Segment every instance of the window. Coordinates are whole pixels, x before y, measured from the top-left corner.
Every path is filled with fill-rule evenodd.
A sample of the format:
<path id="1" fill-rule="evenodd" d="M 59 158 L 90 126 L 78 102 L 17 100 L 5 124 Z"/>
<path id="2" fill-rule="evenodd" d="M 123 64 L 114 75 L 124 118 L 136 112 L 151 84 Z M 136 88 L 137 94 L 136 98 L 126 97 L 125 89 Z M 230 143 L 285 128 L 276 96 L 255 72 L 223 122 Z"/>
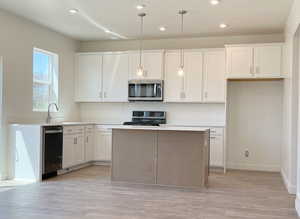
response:
<path id="1" fill-rule="evenodd" d="M 58 55 L 50 52 L 45 51 L 40 49 L 34 48 L 33 53 L 33 111 L 47 111 L 49 103 L 58 103 L 58 80 L 59 76 L 58 69 Z"/>

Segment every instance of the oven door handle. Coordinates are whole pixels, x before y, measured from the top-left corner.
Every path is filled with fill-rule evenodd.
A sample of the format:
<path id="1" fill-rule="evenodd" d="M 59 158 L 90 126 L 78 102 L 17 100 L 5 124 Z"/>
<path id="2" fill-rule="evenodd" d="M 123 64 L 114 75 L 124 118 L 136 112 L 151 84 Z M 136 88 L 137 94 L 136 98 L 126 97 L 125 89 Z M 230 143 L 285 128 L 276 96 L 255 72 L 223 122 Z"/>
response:
<path id="1" fill-rule="evenodd" d="M 154 84 L 154 97 L 158 96 L 157 95 L 157 84 Z"/>
<path id="2" fill-rule="evenodd" d="M 49 130 L 45 131 L 45 134 L 50 134 L 63 133 L 63 130 Z"/>

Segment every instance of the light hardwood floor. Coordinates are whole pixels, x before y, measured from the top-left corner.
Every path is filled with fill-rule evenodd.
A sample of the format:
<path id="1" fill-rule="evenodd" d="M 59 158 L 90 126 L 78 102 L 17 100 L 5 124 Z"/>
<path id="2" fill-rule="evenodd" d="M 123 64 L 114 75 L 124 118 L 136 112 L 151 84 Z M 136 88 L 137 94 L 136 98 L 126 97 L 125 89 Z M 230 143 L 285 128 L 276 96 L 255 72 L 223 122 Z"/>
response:
<path id="1" fill-rule="evenodd" d="M 8 191 L 0 192 L 0 219 L 7 219 L 72 219 L 82 218 L 101 219 L 223 219 L 288 219 L 297 218 L 294 208 L 294 196 L 288 194 L 278 173 L 270 173 L 239 171 L 230 171 L 225 175 L 215 172 L 210 175 L 210 185 L 209 189 L 193 190 L 188 190 L 173 188 L 137 185 L 110 182 L 109 167 L 93 166 L 46 181 L 42 183 L 21 186 Z"/>

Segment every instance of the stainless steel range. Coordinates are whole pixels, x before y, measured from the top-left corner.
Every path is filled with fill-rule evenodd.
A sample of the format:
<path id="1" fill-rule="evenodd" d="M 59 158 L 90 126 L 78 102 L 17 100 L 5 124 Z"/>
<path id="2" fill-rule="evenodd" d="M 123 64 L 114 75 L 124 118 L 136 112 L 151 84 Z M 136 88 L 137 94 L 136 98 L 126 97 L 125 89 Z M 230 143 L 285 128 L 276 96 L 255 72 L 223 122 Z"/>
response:
<path id="1" fill-rule="evenodd" d="M 133 111 L 132 114 L 132 121 L 128 122 L 124 122 L 124 125 L 133 125 L 150 126 L 158 126 L 161 124 L 166 124 L 166 112 L 162 111 Z"/>

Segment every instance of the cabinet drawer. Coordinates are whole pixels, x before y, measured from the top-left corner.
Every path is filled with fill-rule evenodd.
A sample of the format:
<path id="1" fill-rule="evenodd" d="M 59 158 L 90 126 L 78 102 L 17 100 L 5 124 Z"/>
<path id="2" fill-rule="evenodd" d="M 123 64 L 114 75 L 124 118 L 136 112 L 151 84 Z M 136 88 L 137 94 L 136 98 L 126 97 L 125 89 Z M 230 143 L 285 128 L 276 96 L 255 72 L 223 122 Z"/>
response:
<path id="1" fill-rule="evenodd" d="M 84 127 L 82 126 L 64 126 L 63 131 L 64 129 L 64 134 L 70 134 L 79 133 L 83 133 L 84 131 Z"/>
<path id="2" fill-rule="evenodd" d="M 90 133 L 94 132 L 94 126 L 85 126 L 84 128 L 85 132 Z"/>

